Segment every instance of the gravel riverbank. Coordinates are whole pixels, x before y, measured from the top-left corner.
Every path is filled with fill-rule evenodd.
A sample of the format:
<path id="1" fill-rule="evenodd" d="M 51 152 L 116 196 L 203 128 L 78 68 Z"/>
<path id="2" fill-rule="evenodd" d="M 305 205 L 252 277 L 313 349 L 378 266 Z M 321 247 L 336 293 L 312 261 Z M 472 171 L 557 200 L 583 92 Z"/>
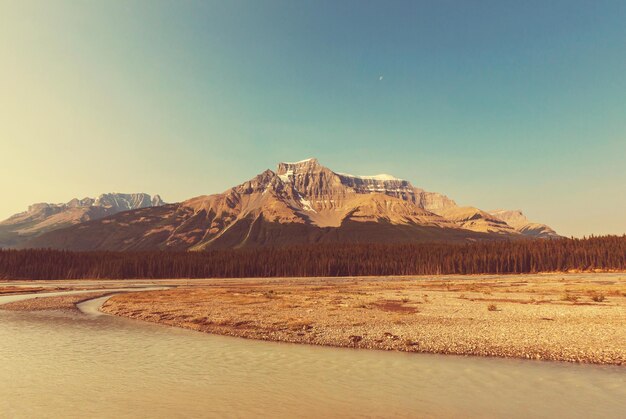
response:
<path id="1" fill-rule="evenodd" d="M 417 352 L 525 358 L 590 363 L 626 365 L 626 276 L 583 276 L 555 274 L 547 275 L 495 277 L 433 278 L 334 279 L 210 280 L 205 285 L 167 290 L 115 295 L 105 303 L 102 310 L 111 314 L 211 333 L 257 339 L 332 346 Z"/>

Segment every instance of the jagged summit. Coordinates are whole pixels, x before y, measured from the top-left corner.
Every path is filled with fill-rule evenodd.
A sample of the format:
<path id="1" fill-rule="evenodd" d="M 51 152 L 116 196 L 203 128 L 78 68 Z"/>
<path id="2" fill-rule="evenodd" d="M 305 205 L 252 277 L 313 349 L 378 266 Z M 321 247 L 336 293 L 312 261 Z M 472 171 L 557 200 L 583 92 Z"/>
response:
<path id="1" fill-rule="evenodd" d="M 321 195 L 331 195 L 335 193 L 342 195 L 354 193 L 381 193 L 416 202 L 415 189 L 409 182 L 387 174 L 371 176 L 357 176 L 334 171 L 320 164 L 316 158 L 310 158 L 293 163 L 279 163 L 276 172 L 280 179 L 284 182 L 293 184 L 303 196 L 316 198 Z"/>
<path id="2" fill-rule="evenodd" d="M 321 166 L 318 159 L 314 157 L 294 162 L 282 162 L 278 164 L 277 173 L 280 177 L 298 171 L 304 171 L 323 166 Z M 336 174 L 345 178 L 354 178 L 366 180 L 391 181 L 404 181 L 389 174 L 367 175 L 356 175 L 340 172 L 333 172 Z"/>
<path id="3" fill-rule="evenodd" d="M 115 208 L 117 210 L 122 211 L 153 206 L 155 203 L 162 206 L 163 202 L 158 194 L 153 197 L 145 193 L 135 193 L 131 194 L 119 193 L 105 193 L 98 197 L 93 204 L 94 206 Z"/>
<path id="4" fill-rule="evenodd" d="M 95 198 L 86 197 L 81 199 L 75 198 L 65 203 L 38 203 L 30 205 L 26 211 L 14 215 L 0 223 L 0 247 L 12 246 L 37 236 L 46 232 L 66 227 L 91 220 L 98 219 L 124 211 L 142 208 L 161 206 L 165 204 L 159 195 L 151 196 L 145 193 L 104 193 Z"/>

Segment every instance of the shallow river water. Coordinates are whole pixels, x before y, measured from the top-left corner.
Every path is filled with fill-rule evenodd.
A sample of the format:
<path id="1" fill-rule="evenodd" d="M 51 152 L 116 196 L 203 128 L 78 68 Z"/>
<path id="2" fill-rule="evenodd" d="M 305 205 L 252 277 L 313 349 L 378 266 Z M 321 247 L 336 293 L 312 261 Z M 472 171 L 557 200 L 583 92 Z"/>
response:
<path id="1" fill-rule="evenodd" d="M 0 312 L 0 418 L 116 417 L 350 417 L 580 417 L 617 418 L 626 416 L 626 368 L 534 361 L 415 354 L 331 348 L 257 341 L 210 335 L 99 314 L 96 309 L 101 300 L 82 306 L 88 314 L 52 312 Z"/>

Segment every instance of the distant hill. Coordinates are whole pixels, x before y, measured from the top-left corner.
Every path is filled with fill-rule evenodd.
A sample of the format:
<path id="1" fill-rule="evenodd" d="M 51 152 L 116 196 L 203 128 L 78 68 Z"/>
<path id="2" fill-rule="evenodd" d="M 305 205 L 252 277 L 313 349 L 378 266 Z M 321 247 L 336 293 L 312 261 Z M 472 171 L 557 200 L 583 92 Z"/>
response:
<path id="1" fill-rule="evenodd" d="M 551 238 L 560 237 L 552 228 L 544 224 L 535 223 L 528 220 L 521 210 L 497 210 L 489 212 L 490 214 L 504 221 L 509 225 L 521 233 L 529 237 L 540 238 Z"/>

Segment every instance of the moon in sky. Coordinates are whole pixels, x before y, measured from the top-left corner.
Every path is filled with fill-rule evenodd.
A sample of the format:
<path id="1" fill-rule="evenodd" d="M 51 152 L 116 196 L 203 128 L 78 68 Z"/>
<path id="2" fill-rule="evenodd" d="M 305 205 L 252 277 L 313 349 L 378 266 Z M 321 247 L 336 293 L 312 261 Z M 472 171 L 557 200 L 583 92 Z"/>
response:
<path id="1" fill-rule="evenodd" d="M 380 75 L 379 77 L 379 81 L 382 81 L 384 77 L 382 76 L 384 75 Z"/>

